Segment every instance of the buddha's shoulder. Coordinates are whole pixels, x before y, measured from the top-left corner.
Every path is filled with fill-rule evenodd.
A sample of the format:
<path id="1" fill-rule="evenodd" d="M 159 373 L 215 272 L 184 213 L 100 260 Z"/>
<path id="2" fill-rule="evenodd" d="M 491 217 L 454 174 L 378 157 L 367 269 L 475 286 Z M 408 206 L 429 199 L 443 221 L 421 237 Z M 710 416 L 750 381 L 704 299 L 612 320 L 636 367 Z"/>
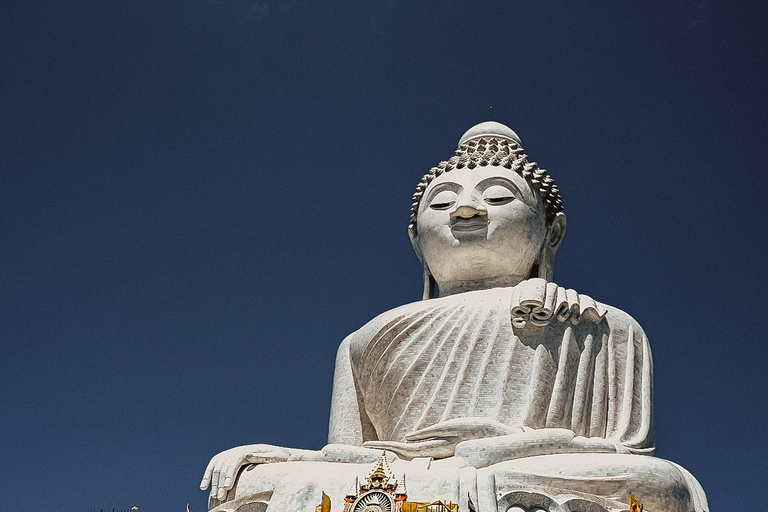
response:
<path id="1" fill-rule="evenodd" d="M 616 307 L 606 304 L 600 303 L 606 310 L 605 320 L 610 328 L 611 332 L 617 335 L 626 333 L 627 337 L 631 333 L 633 337 L 646 337 L 643 329 L 636 319 L 624 311 Z"/>
<path id="2" fill-rule="evenodd" d="M 564 326 L 581 324 L 582 328 L 590 324 L 604 324 L 615 334 L 623 337 L 628 335 L 644 337 L 644 333 L 638 322 L 626 312 L 616 307 L 597 301 L 584 294 L 558 287 L 562 296 L 554 300 L 546 298 L 546 290 L 536 301 L 529 296 L 532 286 L 529 280 L 517 286 L 467 292 L 459 294 L 409 303 L 384 312 L 375 317 L 345 339 L 344 345 L 363 345 L 391 330 L 396 331 L 423 318 L 428 318 L 436 313 L 450 311 L 452 315 L 462 308 L 469 308 L 482 304 L 494 308 L 504 308 L 510 310 L 510 321 L 515 325 L 515 315 L 522 311 L 516 308 L 522 303 L 527 304 L 529 320 L 533 320 L 535 313 L 541 318 L 541 309 L 537 310 L 537 303 L 542 307 L 551 307 L 551 314 L 538 324 L 558 323 L 562 322 Z M 537 326 L 535 321 L 520 323 L 534 330 Z"/>
<path id="3" fill-rule="evenodd" d="M 406 326 L 423 319 L 427 319 L 438 313 L 448 310 L 455 311 L 464 307 L 470 302 L 482 300 L 483 292 L 474 291 L 443 297 L 417 301 L 399 306 L 379 314 L 347 337 L 342 344 L 342 351 L 348 346 L 362 346 L 386 332 L 398 332 Z"/>
<path id="4" fill-rule="evenodd" d="M 441 299 L 432 299 L 405 304 L 384 312 L 376 316 L 346 338 L 343 343 L 348 344 L 365 340 L 369 340 L 377 334 L 391 325 L 403 319 L 424 313 L 424 312 L 434 308 L 435 302 Z"/>
<path id="5" fill-rule="evenodd" d="M 488 307 L 503 307 L 508 308 L 514 289 L 513 287 L 507 287 L 465 292 L 443 297 L 417 301 L 399 306 L 378 315 L 355 332 L 361 333 L 370 332 L 377 332 L 390 325 L 401 321 L 410 321 L 422 317 L 428 317 L 433 314 L 446 311 L 455 311 L 480 305 L 484 305 Z"/>

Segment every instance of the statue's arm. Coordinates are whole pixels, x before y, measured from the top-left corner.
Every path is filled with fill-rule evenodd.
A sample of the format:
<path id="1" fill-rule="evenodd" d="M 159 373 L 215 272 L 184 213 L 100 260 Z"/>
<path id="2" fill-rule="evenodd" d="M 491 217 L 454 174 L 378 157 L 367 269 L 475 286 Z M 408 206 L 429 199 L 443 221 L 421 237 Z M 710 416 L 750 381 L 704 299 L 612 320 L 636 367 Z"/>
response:
<path id="1" fill-rule="evenodd" d="M 471 466 L 479 468 L 488 466 L 502 461 L 542 455 L 573 453 L 629 453 L 622 445 L 600 437 L 590 437 L 576 436 L 574 432 L 568 429 L 560 428 L 543 428 L 539 429 L 527 429 L 524 433 L 487 438 L 474 439 L 462 442 L 457 445 L 453 457 L 444 460 L 448 465 Z"/>
<path id="2" fill-rule="evenodd" d="M 652 359 L 648 340 L 642 328 L 631 316 L 619 309 L 600 303 L 585 295 L 539 278 L 534 278 L 522 282 L 514 288 L 511 300 L 511 322 L 518 329 L 529 329 L 552 324 L 576 325 L 587 323 L 607 326 L 610 335 L 601 349 L 608 358 L 607 371 L 604 379 L 595 379 L 595 384 L 600 383 L 608 398 L 604 417 L 599 420 L 602 426 L 593 427 L 590 446 L 601 444 L 600 439 L 604 439 L 604 444 L 614 444 L 617 450 L 637 454 L 653 454 L 655 442 L 652 412 Z"/>
<path id="3" fill-rule="evenodd" d="M 624 453 L 652 455 L 655 445 L 652 403 L 652 359 L 648 340 L 642 328 L 631 316 L 618 309 L 597 303 L 598 307 L 607 313 L 603 321 L 608 323 L 610 335 L 602 349 L 606 351 L 607 370 L 605 379 L 595 379 L 606 386 L 605 392 L 608 397 L 602 432 L 582 435 L 578 435 L 566 428 L 532 428 L 524 426 L 524 433 L 518 434 L 480 437 L 463 441 L 456 445 L 454 457 L 463 464 L 481 467 L 505 460 L 540 455 L 563 453 Z"/>
<path id="4" fill-rule="evenodd" d="M 637 454 L 652 455 L 655 448 L 655 433 L 653 417 L 653 366 L 650 345 L 647 337 L 641 326 L 628 314 L 615 308 L 608 307 L 609 311 L 608 319 L 611 330 L 612 354 L 607 386 L 609 395 L 607 421 L 604 437 L 622 447 L 629 453 Z"/>
<path id="5" fill-rule="evenodd" d="M 439 460 L 438 465 L 482 468 L 502 461 L 534 456 L 567 453 L 629 453 L 622 444 L 600 437 L 583 437 L 566 428 L 545 428 L 535 429 L 524 427 L 511 427 L 489 418 L 473 417 L 444 421 L 408 434 L 405 442 L 387 441 L 372 441 L 364 443 L 366 447 L 390 450 L 402 458 L 429 457 Z"/>
<path id="6" fill-rule="evenodd" d="M 344 340 L 338 350 L 334 378 L 328 440 L 328 444 L 338 444 L 360 446 L 367 440 L 376 439 L 376 433 L 365 412 L 352 370 L 350 355 L 350 346 L 357 333 L 353 333 Z"/>

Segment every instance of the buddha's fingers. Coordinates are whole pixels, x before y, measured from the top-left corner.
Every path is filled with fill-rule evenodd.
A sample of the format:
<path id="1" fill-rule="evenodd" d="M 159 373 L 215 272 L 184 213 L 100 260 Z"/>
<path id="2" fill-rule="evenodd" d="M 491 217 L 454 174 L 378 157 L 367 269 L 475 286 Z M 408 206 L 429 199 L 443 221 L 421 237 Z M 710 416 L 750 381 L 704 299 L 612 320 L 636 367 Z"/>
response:
<path id="1" fill-rule="evenodd" d="M 218 496 L 219 486 L 218 487 L 220 471 L 218 468 L 214 468 L 212 472 L 211 487 L 211 496 Z"/>
<path id="2" fill-rule="evenodd" d="M 222 500 L 226 497 L 227 492 L 234 486 L 234 479 L 239 468 L 246 463 L 246 456 L 244 455 L 234 457 L 231 455 L 220 462 L 220 466 L 218 483 L 218 487 L 216 495 L 217 499 Z"/>
<path id="3" fill-rule="evenodd" d="M 232 466 L 228 466 L 225 470 L 220 471 L 219 478 L 219 483 L 218 490 L 216 495 L 217 499 L 222 500 L 226 497 L 228 491 L 232 486 L 232 477 L 234 472 Z"/>
<path id="4" fill-rule="evenodd" d="M 454 427 L 437 424 L 406 434 L 405 439 L 409 442 L 415 442 L 439 439 L 456 438 L 460 437 L 461 431 Z"/>
<path id="5" fill-rule="evenodd" d="M 401 458 L 408 460 L 419 457 L 431 457 L 435 459 L 449 457 L 453 455 L 456 444 L 444 439 L 434 439 L 416 442 L 372 441 L 365 442 L 363 446 L 369 448 L 387 450 L 395 453 Z"/>
<path id="6" fill-rule="evenodd" d="M 236 464 L 227 466 L 220 474 L 219 490 L 219 494 L 223 494 L 225 495 L 228 490 L 233 487 L 233 479 L 237 470 L 241 466 L 243 462 L 242 460 L 238 460 Z M 221 499 L 225 496 L 223 496 L 218 499 Z"/>
<path id="7" fill-rule="evenodd" d="M 472 465 L 478 468 L 506 460 L 558 453 L 570 453 L 580 451 L 577 446 L 571 443 L 575 435 L 571 430 L 557 428 L 530 431 L 520 434 L 470 440 L 458 444 L 456 448 L 456 456 L 464 458 Z"/>
<path id="8" fill-rule="evenodd" d="M 204 472 L 204 474 L 200 484 L 200 490 L 206 490 L 211 480 L 214 462 L 213 458 L 207 466 Z"/>
<path id="9" fill-rule="evenodd" d="M 484 418 L 460 418 L 438 423 L 406 434 L 406 440 L 410 442 L 439 438 L 452 439 L 454 438 L 459 441 L 513 434 L 522 432 L 521 428 L 516 428 L 505 425 L 495 420 Z"/>

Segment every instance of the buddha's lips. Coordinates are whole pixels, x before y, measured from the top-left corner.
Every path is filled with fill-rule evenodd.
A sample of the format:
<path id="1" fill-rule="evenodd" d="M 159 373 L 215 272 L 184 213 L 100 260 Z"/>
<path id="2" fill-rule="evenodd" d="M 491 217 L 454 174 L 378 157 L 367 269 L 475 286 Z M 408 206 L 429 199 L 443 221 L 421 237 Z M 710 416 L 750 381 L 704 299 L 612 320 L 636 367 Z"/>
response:
<path id="1" fill-rule="evenodd" d="M 483 216 L 474 216 L 470 218 L 456 218 L 451 223 L 451 230 L 456 231 L 475 231 L 487 228 L 488 223 L 487 221 L 487 217 Z"/>

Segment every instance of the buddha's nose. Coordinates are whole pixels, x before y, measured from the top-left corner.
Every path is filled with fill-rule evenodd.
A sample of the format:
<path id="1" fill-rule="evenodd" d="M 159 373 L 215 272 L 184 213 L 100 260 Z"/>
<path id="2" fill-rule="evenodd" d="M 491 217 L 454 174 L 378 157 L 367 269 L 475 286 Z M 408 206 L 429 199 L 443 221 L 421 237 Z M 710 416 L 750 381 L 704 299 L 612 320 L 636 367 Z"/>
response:
<path id="1" fill-rule="evenodd" d="M 450 215 L 451 219 L 467 218 L 466 219 L 476 216 L 484 216 L 488 214 L 482 203 L 482 200 L 469 191 L 465 191 L 465 193 L 459 195 L 457 199 L 456 209 Z"/>
<path id="2" fill-rule="evenodd" d="M 468 219 L 477 216 L 486 216 L 488 211 L 484 210 L 486 209 L 474 204 L 460 204 L 456 209 L 450 216 L 452 220 L 464 218 L 464 219 Z"/>

